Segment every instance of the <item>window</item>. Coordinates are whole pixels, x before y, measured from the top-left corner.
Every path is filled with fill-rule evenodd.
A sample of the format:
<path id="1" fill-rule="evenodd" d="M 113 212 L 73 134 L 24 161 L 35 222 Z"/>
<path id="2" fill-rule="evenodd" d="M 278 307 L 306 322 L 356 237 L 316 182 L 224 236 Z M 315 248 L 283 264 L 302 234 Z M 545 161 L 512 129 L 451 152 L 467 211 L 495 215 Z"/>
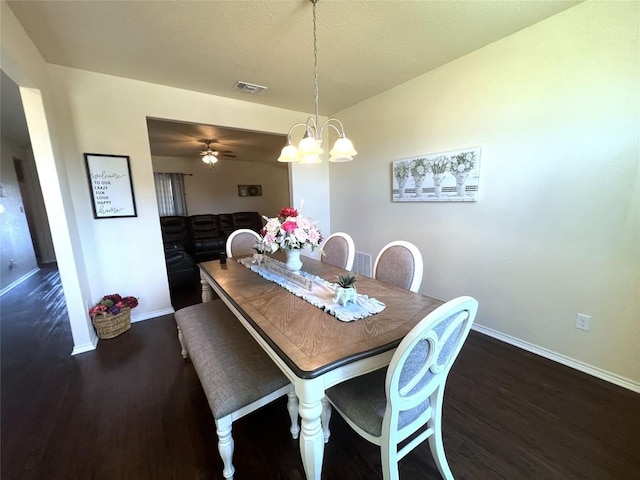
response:
<path id="1" fill-rule="evenodd" d="M 184 216 L 188 215 L 187 211 L 185 185 L 184 184 L 184 174 L 180 173 L 154 173 L 154 178 L 158 207 L 160 216 L 176 215 L 180 215 Z"/>

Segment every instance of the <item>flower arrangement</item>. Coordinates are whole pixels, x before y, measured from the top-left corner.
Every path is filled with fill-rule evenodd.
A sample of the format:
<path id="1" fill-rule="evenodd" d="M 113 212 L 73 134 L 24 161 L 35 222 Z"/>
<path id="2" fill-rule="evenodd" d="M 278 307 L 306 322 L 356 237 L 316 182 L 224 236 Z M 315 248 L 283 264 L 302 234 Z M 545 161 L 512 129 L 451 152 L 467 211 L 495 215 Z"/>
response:
<path id="1" fill-rule="evenodd" d="M 307 245 L 314 249 L 318 247 L 323 239 L 322 234 L 310 218 L 303 216 L 297 209 L 290 207 L 286 207 L 281 209 L 277 217 L 271 218 L 264 216 L 262 217 L 267 221 L 261 232 L 262 240 L 256 247 L 264 252 L 275 252 L 279 249 L 300 249 Z"/>
<path id="2" fill-rule="evenodd" d="M 106 314 L 117 315 L 125 308 L 135 308 L 138 304 L 138 298 L 131 296 L 122 297 L 120 294 L 111 294 L 109 295 L 105 295 L 99 303 L 89 309 L 89 314 L 92 318 L 99 314 Z"/>
<path id="3" fill-rule="evenodd" d="M 425 158 L 417 158 L 411 162 L 410 169 L 411 169 L 411 173 L 414 178 L 420 178 L 425 176 L 428 170 L 428 167 Z"/>
<path id="4" fill-rule="evenodd" d="M 449 159 L 445 156 L 441 155 L 434 159 L 429 161 L 428 165 L 428 169 L 434 174 L 444 174 L 449 168 L 450 164 Z"/>
<path id="5" fill-rule="evenodd" d="M 451 158 L 450 168 L 453 175 L 467 173 L 474 169 L 476 159 L 475 158 L 475 153 L 471 151 L 467 151 L 453 156 Z"/>
<path id="6" fill-rule="evenodd" d="M 403 184 L 408 178 L 410 171 L 410 167 L 408 162 L 400 162 L 394 166 L 394 174 L 399 184 Z"/>

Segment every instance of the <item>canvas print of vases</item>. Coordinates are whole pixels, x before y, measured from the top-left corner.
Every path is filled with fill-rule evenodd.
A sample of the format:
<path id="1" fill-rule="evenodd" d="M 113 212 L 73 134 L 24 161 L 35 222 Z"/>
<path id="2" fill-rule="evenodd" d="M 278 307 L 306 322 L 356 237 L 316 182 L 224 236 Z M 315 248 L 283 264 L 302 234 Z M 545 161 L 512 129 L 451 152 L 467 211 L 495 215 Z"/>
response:
<path id="1" fill-rule="evenodd" d="M 393 169 L 393 177 L 392 198 L 393 202 L 472 202 L 477 201 L 479 177 L 480 148 L 469 148 L 467 149 L 431 154 L 394 161 L 392 165 Z"/>

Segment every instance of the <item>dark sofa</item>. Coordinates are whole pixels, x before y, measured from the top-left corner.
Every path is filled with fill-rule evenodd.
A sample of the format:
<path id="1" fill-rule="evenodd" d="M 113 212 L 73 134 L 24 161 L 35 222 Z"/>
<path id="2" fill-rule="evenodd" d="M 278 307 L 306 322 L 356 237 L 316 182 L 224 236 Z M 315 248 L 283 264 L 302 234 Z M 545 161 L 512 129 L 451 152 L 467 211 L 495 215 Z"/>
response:
<path id="1" fill-rule="evenodd" d="M 229 214 L 204 214 L 188 216 L 165 216 L 160 218 L 161 227 L 165 251 L 170 288 L 178 288 L 191 283 L 197 276 L 196 264 L 205 261 L 218 259 L 221 253 L 225 251 L 226 239 L 234 231 L 241 228 L 245 228 L 260 232 L 263 226 L 262 216 L 257 212 L 238 212 Z"/>

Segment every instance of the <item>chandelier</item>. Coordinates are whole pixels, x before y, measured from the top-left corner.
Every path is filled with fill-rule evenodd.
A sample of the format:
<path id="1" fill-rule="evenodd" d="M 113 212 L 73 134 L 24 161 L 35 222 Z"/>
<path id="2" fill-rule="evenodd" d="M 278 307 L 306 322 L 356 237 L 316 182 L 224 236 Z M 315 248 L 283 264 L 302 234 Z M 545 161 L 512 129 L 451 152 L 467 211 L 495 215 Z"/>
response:
<path id="1" fill-rule="evenodd" d="M 287 137 L 287 144 L 283 147 L 278 162 L 293 162 L 298 161 L 302 164 L 322 163 L 320 156 L 324 151 L 321 146 L 322 142 L 322 134 L 326 129 L 333 128 L 339 136 L 329 154 L 329 162 L 350 162 L 357 153 L 351 141 L 346 136 L 343 125 L 338 119 L 330 118 L 320 125 L 318 120 L 319 114 L 318 100 L 319 96 L 317 66 L 317 38 L 316 5 L 319 0 L 309 0 L 313 5 L 313 35 L 314 57 L 315 117 L 309 117 L 305 123 L 296 123 L 289 130 Z M 298 126 L 305 126 L 305 133 L 297 148 L 291 141 L 291 133 Z"/>

